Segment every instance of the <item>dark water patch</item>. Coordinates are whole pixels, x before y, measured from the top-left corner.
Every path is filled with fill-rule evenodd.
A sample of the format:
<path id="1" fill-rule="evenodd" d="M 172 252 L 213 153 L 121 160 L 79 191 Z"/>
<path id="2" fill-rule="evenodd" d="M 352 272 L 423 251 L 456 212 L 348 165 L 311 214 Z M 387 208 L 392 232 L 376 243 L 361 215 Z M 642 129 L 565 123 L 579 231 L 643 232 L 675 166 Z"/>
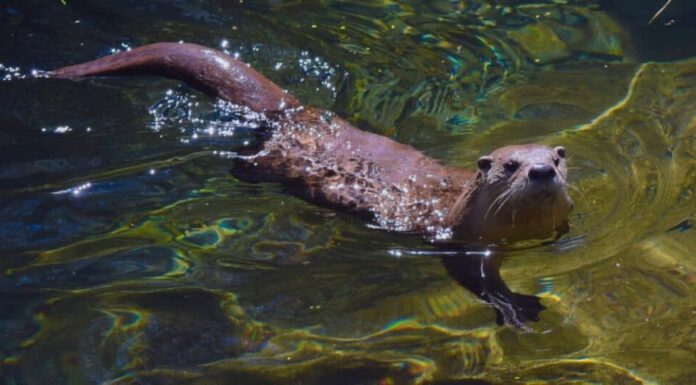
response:
<path id="1" fill-rule="evenodd" d="M 46 247 L 86 237 L 91 234 L 100 234 L 123 225 L 129 220 L 138 222 L 138 214 L 190 197 L 202 198 L 216 193 L 204 189 L 207 177 L 226 175 L 228 166 L 211 156 L 202 158 L 173 167 L 161 167 L 157 162 L 150 167 L 146 164 L 132 170 L 126 167 L 122 172 L 112 171 L 113 177 L 98 175 L 93 179 L 88 177 L 66 185 L 59 185 L 48 191 L 19 194 L 15 195 L 12 200 L 6 199 L 0 207 L 0 250 L 17 252 L 35 247 Z"/>
<path id="2" fill-rule="evenodd" d="M 36 216 L 30 215 L 27 221 L 16 218 L 2 218 L 0 225 L 0 250 L 21 250 L 33 247 L 39 247 L 81 237 L 86 235 L 105 231 L 113 225 L 110 219 L 98 219 L 80 212 L 67 208 L 46 203 L 40 206 L 40 214 Z"/>
<path id="3" fill-rule="evenodd" d="M 82 238 L 89 234 L 96 234 L 118 227 L 128 217 L 125 213 L 154 208 L 184 198 L 203 185 L 198 172 L 194 172 L 198 166 L 191 166 L 190 170 L 186 166 L 177 168 L 145 168 L 134 175 L 121 176 L 116 178 L 93 181 L 88 180 L 41 193 L 26 194 L 0 206 L 0 249 L 9 250 L 22 250 L 31 247 L 45 247 L 56 243 Z M 219 168 L 217 173 L 225 173 L 227 169 Z"/>
<path id="4" fill-rule="evenodd" d="M 14 290 L 3 283 L 7 281 L 3 278 L 0 282 L 0 350 L 3 354 L 4 358 L 13 356 L 20 342 L 29 339 L 38 332 L 40 326 L 34 319 L 34 315 L 40 305 L 46 297 L 46 294 L 35 291 L 27 290 Z"/>
<path id="5" fill-rule="evenodd" d="M 258 350 L 272 334 L 271 330 L 248 320 L 237 306 L 233 296 L 224 292 L 187 288 L 156 290 L 139 289 L 135 286 L 118 293 L 98 292 L 94 293 L 68 294 L 48 301 L 35 316 L 42 329 L 23 343 L 24 347 L 14 351 L 21 351 L 22 361 L 14 363 L 9 381 L 26 382 L 45 381 L 51 378 L 80 383 L 112 380 L 131 372 L 154 367 L 189 367 L 227 357 L 236 357 L 244 352 Z M 90 303 L 89 318 L 68 316 L 72 310 L 79 309 L 85 301 Z M 54 347 L 58 353 L 50 357 L 43 357 L 41 345 Z M 30 374 L 23 374 L 28 367 L 34 368 Z"/>
<path id="6" fill-rule="evenodd" d="M 10 289 L 41 288 L 72 289 L 93 287 L 114 282 L 163 277 L 172 272 L 176 272 L 185 263 L 182 255 L 176 254 L 175 250 L 158 247 L 150 248 L 134 248 L 98 256 L 86 256 L 86 258 L 59 264 L 40 265 L 19 269 L 10 270 L 1 281 L 0 286 Z M 193 268 L 190 263 L 186 263 L 187 270 Z"/>
<path id="7" fill-rule="evenodd" d="M 519 119 L 531 120 L 544 119 L 553 119 L 566 118 L 578 115 L 585 115 L 587 112 L 580 107 L 572 105 L 552 102 L 551 103 L 526 105 L 515 112 L 514 118 Z"/>
<path id="8" fill-rule="evenodd" d="M 599 5 L 611 14 L 616 16 L 627 28 L 636 43 L 635 48 L 642 61 L 654 60 L 661 61 L 681 59 L 696 56 L 696 49 L 693 42 L 696 37 L 696 27 L 693 21 L 696 17 L 696 5 L 689 1 L 672 1 L 659 16 L 651 23 L 650 21 L 667 1 L 635 0 L 612 0 L 599 2 Z"/>

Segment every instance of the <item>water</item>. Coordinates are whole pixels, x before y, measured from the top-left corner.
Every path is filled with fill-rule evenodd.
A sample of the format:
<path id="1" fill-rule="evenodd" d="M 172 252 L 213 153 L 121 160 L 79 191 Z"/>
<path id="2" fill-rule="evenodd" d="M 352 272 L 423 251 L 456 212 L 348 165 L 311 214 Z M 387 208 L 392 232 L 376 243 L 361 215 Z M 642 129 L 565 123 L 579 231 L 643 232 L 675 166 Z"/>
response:
<path id="1" fill-rule="evenodd" d="M 170 383 L 379 383 L 500 384 L 549 383 L 684 384 L 696 382 L 696 240 L 694 236 L 696 167 L 696 53 L 692 44 L 694 7 L 678 1 L 651 26 L 646 23 L 663 2 L 528 1 L 517 3 L 488 1 L 378 2 L 202 2 L 178 1 L 68 2 L 46 1 L 8 1 L 0 5 L 0 78 L 0 173 L 0 374 L 7 384 Z M 248 184 L 229 176 L 229 152 L 243 150 L 253 139 L 254 125 L 241 119 L 238 111 L 166 79 L 99 79 L 75 82 L 30 77 L 32 72 L 88 60 L 117 49 L 163 40 L 202 43 L 240 57 L 309 104 L 334 111 L 358 126 L 413 145 L 446 163 L 472 168 L 478 156 L 506 143 L 540 142 L 567 147 L 575 202 L 570 233 L 550 245 L 530 244 L 505 253 L 501 275 L 514 292 L 539 295 L 547 308 L 528 333 L 495 324 L 495 312 L 450 278 L 430 246 L 418 237 L 384 233 L 349 215 L 318 207 L 287 195 L 279 184 Z"/>

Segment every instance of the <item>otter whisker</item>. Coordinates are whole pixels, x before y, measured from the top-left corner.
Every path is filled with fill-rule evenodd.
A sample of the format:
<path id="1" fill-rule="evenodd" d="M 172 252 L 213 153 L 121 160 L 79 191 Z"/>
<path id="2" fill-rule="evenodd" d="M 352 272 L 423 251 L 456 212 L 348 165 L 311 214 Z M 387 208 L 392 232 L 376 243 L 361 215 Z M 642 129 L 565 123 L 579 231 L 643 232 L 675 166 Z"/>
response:
<path id="1" fill-rule="evenodd" d="M 495 198 L 491 203 L 486 211 L 484 215 L 484 222 L 488 217 L 488 215 L 492 209 L 496 206 L 496 203 L 507 200 L 506 198 L 509 196 L 512 190 L 510 189 L 509 189 L 504 191 Z"/>
<path id="2" fill-rule="evenodd" d="M 509 200 L 515 196 L 514 192 L 516 192 L 516 190 L 512 189 L 511 188 L 507 194 L 506 193 L 506 198 L 501 202 L 500 203 L 494 214 L 494 216 L 497 216 L 501 209 L 506 205 Z"/>
<path id="3" fill-rule="evenodd" d="M 570 183 L 566 183 L 567 187 L 568 187 L 580 195 L 581 198 L 585 209 L 589 209 L 586 196 L 579 188 L 574 185 Z"/>
<path id="4" fill-rule="evenodd" d="M 498 200 L 502 199 L 502 197 L 505 193 L 504 191 L 503 194 L 498 195 L 489 205 L 484 215 L 484 221 L 487 219 L 488 215 L 495 204 Z"/>
<path id="5" fill-rule="evenodd" d="M 567 187 L 571 188 L 572 189 L 579 194 L 580 194 L 583 199 L 585 199 L 584 193 L 577 187 L 573 184 L 566 182 Z"/>
<path id="6" fill-rule="evenodd" d="M 519 190 L 521 190 L 521 188 L 511 189 L 512 192 L 509 197 L 513 199 L 512 204 L 513 209 L 511 212 L 511 223 L 512 227 L 514 227 L 516 222 L 517 214 L 518 212 L 516 202 L 518 199 L 518 195 L 515 193 Z"/>

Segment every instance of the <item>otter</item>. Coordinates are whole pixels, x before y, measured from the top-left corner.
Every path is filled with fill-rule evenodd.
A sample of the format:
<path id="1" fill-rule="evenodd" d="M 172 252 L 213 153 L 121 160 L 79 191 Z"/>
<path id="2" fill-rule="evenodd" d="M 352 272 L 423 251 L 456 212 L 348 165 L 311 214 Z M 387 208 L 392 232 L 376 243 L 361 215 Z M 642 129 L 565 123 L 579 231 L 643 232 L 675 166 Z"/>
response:
<path id="1" fill-rule="evenodd" d="M 479 158 L 476 171 L 443 165 L 414 148 L 385 137 L 358 129 L 332 113 L 303 105 L 294 97 L 247 65 L 221 52 L 195 44 L 175 43 L 155 43 L 88 62 L 49 71 L 46 77 L 76 79 L 101 75 L 158 75 L 181 80 L 197 89 L 246 109 L 260 125 L 258 146 L 236 157 L 233 174 L 242 179 L 280 182 L 295 194 L 309 201 L 351 212 L 368 218 L 384 230 L 420 234 L 440 246 L 460 242 L 472 247 L 531 239 L 546 239 L 563 234 L 567 228 L 567 216 L 574 206 L 566 190 L 566 152 L 564 148 L 533 144 L 505 146 Z M 513 293 L 502 280 L 499 273 L 502 256 L 488 252 L 473 252 L 469 249 L 453 255 L 449 251 L 440 258 L 449 274 L 463 286 L 496 309 L 498 324 L 506 323 L 528 331 L 526 320 L 539 320 L 538 313 L 545 308 L 536 296 Z"/>
<path id="2" fill-rule="evenodd" d="M 476 171 L 443 165 L 414 148 L 385 137 L 358 129 L 332 113 L 303 105 L 294 97 L 246 64 L 223 53 L 203 46 L 186 43 L 155 43 L 88 62 L 49 71 L 47 77 L 74 79 L 100 75 L 158 75 L 181 80 L 195 88 L 261 115 L 267 133 L 255 154 L 237 157 L 233 174 L 241 178 L 282 182 L 293 192 L 307 200 L 347 211 L 369 218 L 381 228 L 392 231 L 421 234 L 433 241 L 459 241 L 481 244 L 491 244 L 529 239 L 543 239 L 562 234 L 567 226 L 565 219 L 574 206 L 566 190 L 566 152 L 564 148 L 533 144 L 505 146 L 479 158 Z"/>

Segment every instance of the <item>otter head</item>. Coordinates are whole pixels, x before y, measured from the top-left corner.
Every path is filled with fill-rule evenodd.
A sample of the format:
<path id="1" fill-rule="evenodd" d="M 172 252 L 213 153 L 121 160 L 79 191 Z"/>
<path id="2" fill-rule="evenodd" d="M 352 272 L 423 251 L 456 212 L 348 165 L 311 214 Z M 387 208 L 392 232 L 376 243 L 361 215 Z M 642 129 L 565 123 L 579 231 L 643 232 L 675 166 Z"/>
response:
<path id="1" fill-rule="evenodd" d="M 512 242 L 525 239 L 541 239 L 553 236 L 566 226 L 566 218 L 573 205 L 566 188 L 566 153 L 563 147 L 550 148 L 542 145 L 531 144 L 507 146 L 497 149 L 489 155 L 480 157 L 477 163 L 478 168 L 473 187 L 465 193 L 469 197 L 461 197 L 452 212 L 459 217 L 453 219 L 453 230 L 456 237 L 486 242 Z"/>

